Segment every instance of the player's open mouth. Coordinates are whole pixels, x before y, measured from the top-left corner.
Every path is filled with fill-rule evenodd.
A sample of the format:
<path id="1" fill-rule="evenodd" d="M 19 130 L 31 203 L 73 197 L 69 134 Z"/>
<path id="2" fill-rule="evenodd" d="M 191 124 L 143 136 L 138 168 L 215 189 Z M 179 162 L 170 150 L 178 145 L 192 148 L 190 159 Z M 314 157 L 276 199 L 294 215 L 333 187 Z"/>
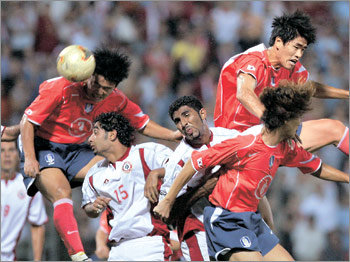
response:
<path id="1" fill-rule="evenodd" d="M 298 60 L 289 60 L 294 66 L 296 64 Z"/>
<path id="2" fill-rule="evenodd" d="M 187 127 L 186 129 L 185 127 L 185 133 L 189 135 L 191 135 L 193 133 L 193 129 L 191 127 Z"/>

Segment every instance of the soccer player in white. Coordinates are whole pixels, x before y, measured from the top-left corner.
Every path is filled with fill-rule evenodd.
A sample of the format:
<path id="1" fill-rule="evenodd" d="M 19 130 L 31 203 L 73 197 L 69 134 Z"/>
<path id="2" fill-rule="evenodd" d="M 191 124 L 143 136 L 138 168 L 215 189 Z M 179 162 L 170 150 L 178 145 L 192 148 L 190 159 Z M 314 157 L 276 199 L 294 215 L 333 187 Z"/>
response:
<path id="1" fill-rule="evenodd" d="M 83 195 L 82 207 L 89 217 L 97 217 L 104 208 L 114 217 L 108 222 L 112 228 L 108 239 L 113 242 L 108 260 L 118 261 L 122 260 L 127 261 L 133 260 L 152 261 L 160 261 L 169 260 L 171 253 L 169 245 L 169 231 L 164 223 L 159 219 L 155 218 L 152 211 L 153 207 L 149 201 L 144 195 L 144 187 L 146 179 L 150 170 L 162 167 L 172 153 L 172 150 L 160 144 L 154 143 L 146 143 L 133 146 L 132 142 L 134 137 L 133 129 L 124 117 L 114 112 L 100 114 L 94 121 L 93 133 L 88 140 L 94 152 L 106 158 L 92 167 L 85 178 L 82 189 Z"/>
<path id="2" fill-rule="evenodd" d="M 22 175 L 16 172 L 19 161 L 19 156 L 15 141 L 3 142 L 1 144 L 1 261 L 12 261 L 16 260 L 15 251 L 17 243 L 26 220 L 31 224 L 32 243 L 33 253 L 33 260 L 40 261 L 41 259 L 44 243 L 45 233 L 45 224 L 48 220 L 42 196 L 39 192 L 33 197 L 29 197 L 26 193 Z"/>
<path id="3" fill-rule="evenodd" d="M 179 98 L 170 105 L 169 110 L 169 115 L 174 122 L 177 128 L 184 136 L 184 138 L 175 150 L 166 165 L 164 180 L 160 190 L 159 200 L 162 200 L 169 190 L 173 182 L 181 170 L 183 166 L 191 156 L 192 152 L 195 150 L 201 151 L 223 141 L 237 136 L 240 132 L 235 130 L 218 127 L 209 129 L 206 119 L 207 114 L 200 101 L 195 96 L 185 96 Z M 186 261 L 209 261 L 209 258 L 203 221 L 203 215 L 204 207 L 209 205 L 207 198 L 202 198 L 191 206 L 191 213 L 186 217 L 184 221 L 177 221 L 177 228 L 181 245 L 181 249 Z M 197 172 L 193 177 L 181 190 L 178 197 L 190 191 L 198 186 L 202 183 L 201 179 L 204 175 L 204 172 Z M 259 208 L 268 224 L 273 226 L 272 214 L 266 198 L 262 202 Z M 156 201 L 156 197 L 158 193 L 153 185 L 153 189 L 145 190 L 145 194 L 152 201 Z M 156 184 L 158 177 L 162 176 L 160 169 L 159 172 L 152 172 L 149 179 L 154 181 L 148 183 Z M 216 172 L 220 166 L 216 166 L 211 172 Z M 257 126 L 251 129 L 261 128 Z M 247 130 L 247 132 L 252 132 L 252 130 Z"/>

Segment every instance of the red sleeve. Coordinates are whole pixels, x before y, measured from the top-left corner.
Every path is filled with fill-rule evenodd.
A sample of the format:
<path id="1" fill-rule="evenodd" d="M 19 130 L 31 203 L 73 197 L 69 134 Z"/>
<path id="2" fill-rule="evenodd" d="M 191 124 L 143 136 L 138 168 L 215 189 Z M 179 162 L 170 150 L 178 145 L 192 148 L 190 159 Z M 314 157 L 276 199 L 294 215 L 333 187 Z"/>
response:
<path id="1" fill-rule="evenodd" d="M 239 160 L 237 156 L 240 150 L 243 150 L 247 148 L 252 145 L 255 140 L 255 136 L 251 135 L 247 135 L 245 136 L 238 136 L 232 139 L 229 139 L 222 142 L 213 146 L 206 150 L 200 151 L 193 151 L 191 156 L 191 160 L 193 168 L 197 171 L 201 169 L 205 169 L 209 167 L 213 167 L 220 164 L 222 165 L 228 163 L 232 164 L 231 165 Z"/>
<path id="2" fill-rule="evenodd" d="M 312 154 L 301 147 L 300 146 L 296 146 L 293 150 L 288 147 L 289 151 L 281 164 L 285 166 L 292 167 L 298 167 L 304 174 L 309 173 L 313 173 L 315 172 L 321 167 L 322 161 L 320 158 Z"/>
<path id="3" fill-rule="evenodd" d="M 25 110 L 25 114 L 27 115 L 29 120 L 33 123 L 37 125 L 41 125 L 44 120 L 48 117 L 61 102 L 63 100 L 62 93 L 63 88 L 62 81 L 57 81 L 57 79 L 51 79 L 53 80 L 48 80 L 42 83 L 39 87 L 39 94 L 29 107 Z"/>
<path id="4" fill-rule="evenodd" d="M 115 90 L 105 103 L 104 106 L 104 112 L 112 111 L 116 111 L 121 114 L 128 119 L 133 127 L 139 130 L 145 127 L 149 120 L 149 116 L 143 112 L 139 106 L 126 97 L 125 93 L 124 95 L 120 90 Z M 97 112 L 97 116 L 100 113 L 102 112 Z"/>
<path id="5" fill-rule="evenodd" d="M 292 76 L 292 81 L 296 83 L 300 81 L 303 83 L 309 80 L 309 73 L 303 65 L 299 62 L 296 63 Z"/>
<path id="6" fill-rule="evenodd" d="M 241 58 L 243 59 L 239 59 L 236 64 L 237 71 L 237 75 L 241 72 L 249 74 L 254 77 L 257 81 L 257 83 L 259 83 L 265 71 L 265 67 L 262 61 L 259 57 L 252 55 L 246 55 Z"/>

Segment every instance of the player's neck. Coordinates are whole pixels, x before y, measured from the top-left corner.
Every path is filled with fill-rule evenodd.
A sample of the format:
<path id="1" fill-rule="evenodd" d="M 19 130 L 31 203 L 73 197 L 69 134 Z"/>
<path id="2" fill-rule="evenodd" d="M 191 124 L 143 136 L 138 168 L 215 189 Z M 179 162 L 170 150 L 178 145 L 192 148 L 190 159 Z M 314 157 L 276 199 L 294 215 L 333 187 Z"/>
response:
<path id="1" fill-rule="evenodd" d="M 281 65 L 279 61 L 278 57 L 274 49 L 274 47 L 270 47 L 267 51 L 268 60 L 272 67 L 277 70 L 281 67 Z"/>
<path id="2" fill-rule="evenodd" d="M 281 134 L 279 129 L 271 131 L 269 130 L 265 127 L 263 127 L 261 134 L 262 139 L 264 143 L 268 146 L 277 146 L 280 142 L 284 140 L 284 139 Z"/>
<path id="3" fill-rule="evenodd" d="M 11 170 L 1 170 L 1 179 L 8 180 L 10 180 L 14 178 L 16 174 L 17 173 Z"/>
<path id="4" fill-rule="evenodd" d="M 127 147 L 121 144 L 120 145 L 113 147 L 113 151 L 109 152 L 111 153 L 106 153 L 105 156 L 110 162 L 115 163 L 116 161 L 120 161 L 127 153 L 130 149 L 130 147 Z"/>

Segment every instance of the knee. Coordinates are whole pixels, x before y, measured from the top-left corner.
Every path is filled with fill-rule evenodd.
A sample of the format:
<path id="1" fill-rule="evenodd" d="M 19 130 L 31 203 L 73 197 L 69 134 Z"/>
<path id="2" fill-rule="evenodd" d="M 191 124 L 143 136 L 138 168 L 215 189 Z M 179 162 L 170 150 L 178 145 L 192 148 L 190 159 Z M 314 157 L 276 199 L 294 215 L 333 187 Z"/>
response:
<path id="1" fill-rule="evenodd" d="M 70 187 L 68 188 L 64 186 L 57 186 L 57 187 L 54 192 L 52 192 L 51 198 L 51 202 L 53 203 L 61 199 L 66 198 L 71 199 L 72 197 L 72 192 Z"/>

